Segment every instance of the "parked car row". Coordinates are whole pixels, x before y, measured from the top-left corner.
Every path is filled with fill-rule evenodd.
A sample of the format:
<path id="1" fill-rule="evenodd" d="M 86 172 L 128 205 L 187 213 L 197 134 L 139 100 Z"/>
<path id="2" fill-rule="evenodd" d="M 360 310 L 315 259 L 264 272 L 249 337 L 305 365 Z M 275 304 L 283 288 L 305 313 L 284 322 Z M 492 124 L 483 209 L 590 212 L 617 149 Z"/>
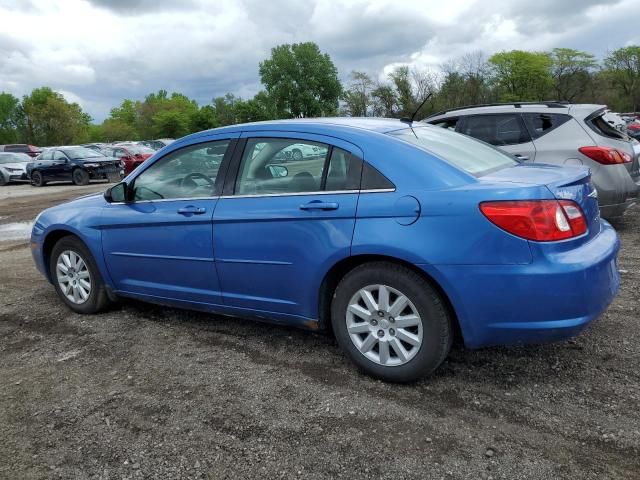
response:
<path id="1" fill-rule="evenodd" d="M 452 109 L 435 114 L 427 118 L 426 122 L 481 140 L 513 155 L 523 162 L 531 164 L 550 164 L 568 166 L 589 166 L 595 188 L 592 195 L 598 199 L 601 215 L 606 218 L 620 217 L 632 205 L 636 203 L 640 186 L 640 143 L 612 125 L 607 119 L 608 112 L 605 106 L 593 105 L 571 104 L 556 102 L 539 102 L 533 103 L 490 104 Z"/>

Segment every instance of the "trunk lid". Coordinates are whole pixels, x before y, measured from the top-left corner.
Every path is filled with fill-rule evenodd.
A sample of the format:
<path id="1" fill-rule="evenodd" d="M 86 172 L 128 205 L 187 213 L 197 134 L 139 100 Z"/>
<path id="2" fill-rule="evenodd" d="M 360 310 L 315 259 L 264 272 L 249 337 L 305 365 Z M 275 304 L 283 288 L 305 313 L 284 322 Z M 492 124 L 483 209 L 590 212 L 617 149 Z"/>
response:
<path id="1" fill-rule="evenodd" d="M 591 182 L 591 173 L 588 167 L 565 167 L 541 164 L 536 165 L 528 164 L 522 164 L 517 166 L 503 169 L 483 177 L 482 180 L 510 183 L 522 185 L 544 185 L 553 195 L 557 200 L 572 200 L 580 206 L 587 220 L 589 238 L 595 236 L 600 230 L 600 217 L 597 192 Z"/>

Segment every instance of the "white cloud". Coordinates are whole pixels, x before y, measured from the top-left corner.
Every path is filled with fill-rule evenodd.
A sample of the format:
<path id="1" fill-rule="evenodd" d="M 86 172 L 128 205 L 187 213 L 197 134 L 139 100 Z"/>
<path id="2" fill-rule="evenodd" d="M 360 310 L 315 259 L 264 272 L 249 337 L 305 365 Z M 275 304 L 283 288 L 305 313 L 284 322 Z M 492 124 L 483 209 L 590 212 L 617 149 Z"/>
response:
<path id="1" fill-rule="evenodd" d="M 331 56 L 345 80 L 353 69 L 365 70 L 375 75 L 383 74 L 396 64 L 407 64 L 419 68 L 436 67 L 448 59 L 480 49 L 488 53 L 515 48 L 542 50 L 558 46 L 580 48 L 600 55 L 626 44 L 640 42 L 639 29 L 628 19 L 638 15 L 639 0 L 515 0 L 508 2 L 493 0 L 428 1 L 366 0 L 189 0 L 182 2 L 171 0 L 34 0 L 23 1 L 0 0 L 0 15 L 3 27 L 0 37 L 0 88 L 22 96 L 35 87 L 47 85 L 78 101 L 95 119 L 100 120 L 124 98 L 141 98 L 146 94 L 161 88 L 180 91 L 203 103 L 228 91 L 247 97 L 259 90 L 258 63 L 269 55 L 270 48 L 281 43 L 314 41 Z"/>

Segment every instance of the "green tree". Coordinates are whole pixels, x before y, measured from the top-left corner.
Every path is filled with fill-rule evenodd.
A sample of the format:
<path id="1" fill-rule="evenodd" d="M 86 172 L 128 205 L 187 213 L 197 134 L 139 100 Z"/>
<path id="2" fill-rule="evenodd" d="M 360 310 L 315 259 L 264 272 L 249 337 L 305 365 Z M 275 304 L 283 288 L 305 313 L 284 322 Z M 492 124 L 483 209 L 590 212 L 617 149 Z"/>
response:
<path id="1" fill-rule="evenodd" d="M 568 48 L 553 48 L 551 55 L 552 64 L 551 72 L 557 99 L 573 102 L 580 96 L 586 92 L 592 80 L 592 74 L 597 65 L 597 63 L 594 56 L 588 53 Z"/>
<path id="2" fill-rule="evenodd" d="M 357 117 L 366 117 L 371 113 L 372 103 L 372 92 L 374 83 L 370 76 L 364 72 L 352 71 L 351 76 L 351 83 L 348 89 L 344 90 L 342 98 L 344 102 L 343 113 L 348 116 Z"/>
<path id="3" fill-rule="evenodd" d="M 371 93 L 373 103 L 372 107 L 374 116 L 391 118 L 395 116 L 396 102 L 396 96 L 392 86 L 385 84 L 379 84 Z"/>
<path id="4" fill-rule="evenodd" d="M 323 54 L 315 43 L 311 42 L 281 45 L 272 49 L 270 58 L 260 63 L 259 70 L 260 76 L 268 94 L 273 100 L 278 118 L 299 117 L 312 117 L 332 115 L 337 112 L 338 104 L 342 91 L 342 86 L 338 78 L 337 69 L 328 54 Z"/>
<path id="5" fill-rule="evenodd" d="M 213 101 L 215 111 L 220 127 L 237 123 L 235 111 L 235 105 L 238 100 L 233 94 L 229 93 L 222 97 L 216 97 Z"/>
<path id="6" fill-rule="evenodd" d="M 604 59 L 605 71 L 606 76 L 614 87 L 619 88 L 622 97 L 621 110 L 627 110 L 636 111 L 640 110 L 640 46 L 632 45 L 615 50 Z"/>
<path id="7" fill-rule="evenodd" d="M 219 124 L 215 108 L 210 105 L 204 105 L 196 112 L 191 116 L 191 131 L 194 132 L 206 130 L 218 127 Z"/>
<path id="8" fill-rule="evenodd" d="M 551 73 L 552 60 L 548 53 L 540 52 L 531 52 L 518 50 L 496 53 L 488 61 L 493 67 L 493 72 L 496 85 L 499 91 L 499 98 L 503 101 L 534 101 L 543 100 L 550 90 L 553 84 Z"/>
<path id="9" fill-rule="evenodd" d="M 88 139 L 88 132 L 91 119 L 81 108 L 77 103 L 68 103 L 62 95 L 47 87 L 41 87 L 33 90 L 30 95 L 24 96 L 22 102 L 22 107 L 25 117 L 26 141 L 41 146 L 81 143 Z"/>
<path id="10" fill-rule="evenodd" d="M 19 142 L 23 127 L 23 114 L 19 99 L 10 93 L 0 92 L 0 144 L 15 143 Z"/>

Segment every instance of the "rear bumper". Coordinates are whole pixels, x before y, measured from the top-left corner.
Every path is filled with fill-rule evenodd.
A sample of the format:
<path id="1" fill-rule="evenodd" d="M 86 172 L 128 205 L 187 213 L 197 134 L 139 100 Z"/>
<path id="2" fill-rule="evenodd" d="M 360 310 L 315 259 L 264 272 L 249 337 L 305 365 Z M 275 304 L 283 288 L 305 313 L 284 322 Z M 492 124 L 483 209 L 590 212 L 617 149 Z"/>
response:
<path id="1" fill-rule="evenodd" d="M 624 165 L 617 165 L 615 166 L 601 167 L 593 178 L 593 182 L 598 192 L 598 201 L 602 217 L 607 218 L 613 218 L 622 216 L 629 207 L 636 203 L 640 190 L 640 178 L 633 179 Z"/>
<path id="2" fill-rule="evenodd" d="M 601 232 L 583 245 L 562 251 L 551 246 L 539 244 L 532 245 L 533 262 L 526 265 L 455 265 L 422 267 L 439 282 L 449 296 L 459 321 L 465 343 L 469 348 L 527 343 L 544 343 L 562 340 L 577 335 L 591 322 L 600 316 L 613 300 L 619 289 L 619 276 L 616 259 L 619 248 L 619 241 L 613 228 L 603 221 Z"/>

